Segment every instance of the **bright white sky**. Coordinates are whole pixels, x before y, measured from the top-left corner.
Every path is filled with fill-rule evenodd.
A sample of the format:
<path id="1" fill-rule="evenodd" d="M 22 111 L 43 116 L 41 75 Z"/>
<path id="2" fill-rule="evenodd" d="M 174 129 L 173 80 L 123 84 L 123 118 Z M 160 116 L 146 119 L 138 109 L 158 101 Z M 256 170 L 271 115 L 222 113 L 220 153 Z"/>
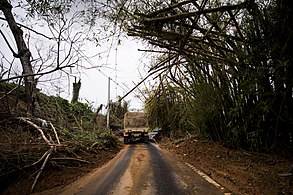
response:
<path id="1" fill-rule="evenodd" d="M 136 41 L 129 39 L 123 39 L 122 44 L 117 47 L 117 54 L 116 51 L 116 46 L 110 50 L 108 60 L 107 58 L 107 54 L 103 55 L 102 59 L 90 60 L 94 63 L 101 64 L 106 64 L 105 66 L 99 69 L 92 69 L 84 72 L 86 73 L 81 76 L 81 81 L 82 85 L 80 93 L 80 97 L 83 99 L 87 99 L 90 102 L 95 102 L 96 106 L 95 107 L 99 106 L 99 104 L 106 104 L 108 96 L 108 78 L 107 76 L 111 77 L 110 88 L 110 98 L 112 101 L 116 101 L 118 96 L 122 97 L 124 95 L 129 91 L 142 79 L 140 73 L 144 76 L 146 75 L 146 71 L 144 69 L 145 64 L 148 60 L 144 57 L 143 52 L 137 50 L 139 49 L 143 49 L 143 45 Z M 141 109 L 143 106 L 143 102 L 136 98 L 135 94 L 140 95 L 135 91 L 129 95 L 125 99 L 126 101 L 130 101 L 130 107 L 134 109 Z M 92 48 L 98 52 L 99 48 Z M 102 45 L 100 49 L 105 49 Z M 115 84 L 118 83 L 119 85 Z"/>
<path id="2" fill-rule="evenodd" d="M 133 39 L 129 37 L 127 38 L 122 38 L 121 45 L 114 44 L 114 46 L 109 49 L 110 45 L 109 41 L 102 43 L 97 47 L 93 44 L 87 43 L 83 48 L 83 52 L 88 56 L 93 56 L 103 51 L 108 51 L 98 56 L 94 57 L 82 62 L 82 65 L 89 67 L 93 65 L 98 66 L 102 66 L 101 68 L 97 68 L 85 70 L 80 69 L 79 73 L 73 75 L 77 77 L 77 79 L 81 78 L 80 100 L 83 102 L 89 102 L 95 109 L 101 104 L 106 105 L 108 97 L 108 77 L 111 77 L 110 90 L 110 98 L 112 101 L 116 101 L 118 96 L 123 96 L 135 86 L 143 77 L 147 75 L 147 70 L 146 66 L 151 61 L 146 58 L 144 52 L 138 51 L 138 49 L 144 49 L 142 43 L 133 40 Z M 38 87 L 45 93 L 49 95 L 55 95 L 59 94 L 64 98 L 70 101 L 72 93 L 72 84 L 74 80 L 74 77 L 70 77 L 70 82 L 67 77 L 55 81 L 54 88 L 50 82 L 39 82 Z M 143 102 L 134 96 L 139 95 L 138 90 L 136 90 L 124 99 L 130 103 L 130 109 L 143 109 Z M 7 58 L 12 59 L 12 55 L 7 46 L 2 36 L 0 36 L 0 48 Z M 8 28 L 3 28 L 4 32 L 17 52 L 13 37 Z M 33 29 L 42 32 L 50 36 L 44 29 Z M 16 8 L 13 12 L 19 14 L 20 9 Z M 0 20 L 0 25 L 5 26 L 6 22 Z M 32 32 L 31 36 L 41 37 L 33 33 Z M 35 58 L 36 56 L 33 50 L 32 52 Z M 55 89 L 59 88 L 59 92 Z"/>

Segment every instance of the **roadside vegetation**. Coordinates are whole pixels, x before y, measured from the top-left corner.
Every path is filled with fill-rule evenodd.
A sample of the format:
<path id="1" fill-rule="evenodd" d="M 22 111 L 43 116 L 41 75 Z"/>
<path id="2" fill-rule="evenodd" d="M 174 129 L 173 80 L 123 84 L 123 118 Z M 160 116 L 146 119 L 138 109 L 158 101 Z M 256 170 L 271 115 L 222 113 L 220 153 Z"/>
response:
<path id="1" fill-rule="evenodd" d="M 127 32 L 129 36 L 133 36 L 143 40 L 151 45 L 149 52 L 158 53 L 157 59 L 150 67 L 150 73 L 156 76 L 159 84 L 153 87 L 146 101 L 146 109 L 151 117 L 153 126 L 158 126 L 162 128 L 162 132 L 172 137 L 184 136 L 190 134 L 225 143 L 229 147 L 265 152 L 274 152 L 285 155 L 291 155 L 293 150 L 293 125 L 293 98 L 292 89 L 293 85 L 292 34 L 292 2 L 281 0 L 265 1 L 261 0 L 225 1 L 204 1 L 134 1 L 135 3 L 126 1 L 125 4 L 115 4 L 117 9 L 117 19 Z"/>
<path id="2" fill-rule="evenodd" d="M 0 170 L 1 192 L 10 187 L 8 193 L 12 193 L 23 192 L 28 193 L 40 189 L 44 190 L 49 189 L 58 185 L 58 181 L 54 183 L 56 172 L 67 174 L 71 168 L 76 170 L 73 178 L 69 173 L 66 178 L 59 175 L 60 185 L 68 183 L 78 175 L 86 174 L 84 168 L 96 167 L 99 163 L 103 163 L 111 158 L 118 152 L 120 147 L 118 139 L 114 135 L 111 130 L 106 128 L 106 120 L 105 116 L 98 113 L 88 104 L 79 102 L 71 103 L 60 97 L 48 96 L 40 92 L 38 94 L 40 105 L 39 115 L 43 118 L 31 117 L 27 117 L 27 104 L 25 100 L 25 96 L 24 87 L 11 83 L 0 83 L 0 105 L 1 111 L 0 116 L 1 140 L 0 151 L 1 161 Z"/>

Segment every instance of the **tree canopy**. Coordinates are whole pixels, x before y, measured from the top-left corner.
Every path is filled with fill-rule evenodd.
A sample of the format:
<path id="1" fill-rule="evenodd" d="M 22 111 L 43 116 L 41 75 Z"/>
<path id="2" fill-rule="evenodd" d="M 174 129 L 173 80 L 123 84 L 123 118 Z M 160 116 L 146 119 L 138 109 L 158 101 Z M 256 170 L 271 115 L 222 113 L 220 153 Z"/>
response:
<path id="1" fill-rule="evenodd" d="M 293 82 L 292 57 L 291 53 L 292 49 L 292 2 L 281 0 L 264 1 L 260 0 L 225 1 L 217 0 L 203 0 L 199 1 L 189 0 L 179 1 L 175 0 L 165 1 L 155 0 L 157 1 L 133 1 L 113 2 L 113 6 L 117 8 L 116 18 L 129 35 L 141 38 L 151 44 L 161 55 L 156 64 L 151 65 L 150 72 L 155 72 L 160 80 L 159 86 L 150 94 L 145 107 L 151 114 L 154 124 L 162 127 L 166 131 L 180 135 L 177 131 L 189 132 L 208 137 L 213 140 L 222 141 L 231 146 L 258 150 L 285 149 L 292 148 L 292 122 L 293 117 L 292 86 Z"/>

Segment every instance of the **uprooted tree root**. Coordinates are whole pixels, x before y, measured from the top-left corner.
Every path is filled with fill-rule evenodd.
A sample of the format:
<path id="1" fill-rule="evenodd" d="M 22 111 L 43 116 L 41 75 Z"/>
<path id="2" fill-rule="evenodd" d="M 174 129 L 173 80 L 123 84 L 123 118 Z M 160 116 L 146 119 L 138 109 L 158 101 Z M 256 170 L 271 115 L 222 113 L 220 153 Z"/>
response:
<path id="1" fill-rule="evenodd" d="M 88 161 L 76 158 L 60 156 L 56 155 L 58 150 L 62 150 L 66 145 L 61 144 L 56 130 L 53 124 L 42 119 L 38 118 L 17 117 L 12 119 L 3 121 L 0 122 L 1 129 L 0 152 L 1 159 L 0 176 L 0 181 L 1 185 L 0 192 L 5 190 L 5 189 L 12 181 L 6 178 L 17 178 L 28 173 L 31 173 L 29 177 L 34 177 L 33 184 L 32 182 L 30 192 L 34 191 L 37 183 L 44 169 L 50 160 L 55 166 L 59 166 L 57 162 L 66 162 L 72 164 L 72 162 L 85 163 L 89 163 Z"/>

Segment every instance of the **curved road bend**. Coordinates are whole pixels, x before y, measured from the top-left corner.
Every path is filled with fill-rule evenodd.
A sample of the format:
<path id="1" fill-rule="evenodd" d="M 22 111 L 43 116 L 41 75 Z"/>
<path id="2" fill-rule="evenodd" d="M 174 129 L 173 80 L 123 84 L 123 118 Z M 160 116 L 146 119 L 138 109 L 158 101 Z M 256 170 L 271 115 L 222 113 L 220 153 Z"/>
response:
<path id="1" fill-rule="evenodd" d="M 160 148 L 154 144 L 137 144 L 135 145 L 128 145 L 111 161 L 105 166 L 82 179 L 75 182 L 63 190 L 60 194 L 71 194 L 82 195 L 86 194 L 101 195 L 107 194 L 136 195 L 151 195 L 155 194 L 159 195 L 198 194 L 212 194 L 210 195 L 224 194 L 224 190 L 208 182 L 180 160 L 165 150 Z"/>

